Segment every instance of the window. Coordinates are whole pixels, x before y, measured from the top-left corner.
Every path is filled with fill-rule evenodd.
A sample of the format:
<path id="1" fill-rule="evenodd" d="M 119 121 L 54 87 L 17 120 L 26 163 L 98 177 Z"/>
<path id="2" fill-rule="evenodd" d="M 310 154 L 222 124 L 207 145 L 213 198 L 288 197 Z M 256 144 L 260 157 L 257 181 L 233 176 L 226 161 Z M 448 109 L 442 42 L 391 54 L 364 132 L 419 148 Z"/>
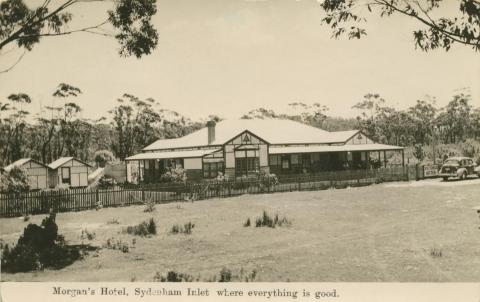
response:
<path id="1" fill-rule="evenodd" d="M 70 168 L 68 167 L 63 167 L 61 168 L 62 178 L 62 183 L 66 184 L 70 184 Z"/>
<path id="2" fill-rule="evenodd" d="M 269 158 L 269 166 L 272 167 L 279 167 L 281 164 L 281 159 L 279 155 L 270 155 Z"/>
<path id="3" fill-rule="evenodd" d="M 281 163 L 282 169 L 290 169 L 290 156 L 288 155 L 283 155 L 281 159 Z"/>
<path id="4" fill-rule="evenodd" d="M 256 173 L 259 171 L 259 158 L 257 157 L 254 157 L 250 158 L 236 158 L 236 175 L 239 176 L 247 175 L 251 174 Z"/>
<path id="5" fill-rule="evenodd" d="M 204 178 L 212 178 L 217 177 L 219 172 L 224 172 L 224 167 L 223 162 L 204 162 L 203 164 L 203 168 Z"/>

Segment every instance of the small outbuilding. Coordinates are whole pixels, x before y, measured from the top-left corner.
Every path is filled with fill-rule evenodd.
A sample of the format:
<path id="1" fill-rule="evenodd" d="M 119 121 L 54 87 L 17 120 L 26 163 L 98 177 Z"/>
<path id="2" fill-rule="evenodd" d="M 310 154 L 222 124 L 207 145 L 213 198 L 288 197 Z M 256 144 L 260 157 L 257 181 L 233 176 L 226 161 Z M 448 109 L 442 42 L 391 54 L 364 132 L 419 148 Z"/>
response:
<path id="1" fill-rule="evenodd" d="M 55 187 L 61 185 L 68 185 L 71 187 L 84 187 L 88 186 L 88 175 L 93 169 L 90 165 L 84 162 L 72 157 L 62 157 L 47 165 L 50 169 L 49 178 L 50 187 L 54 188 Z"/>
<path id="2" fill-rule="evenodd" d="M 28 177 L 29 183 L 31 189 L 48 189 L 48 167 L 44 164 L 30 158 L 22 158 L 3 168 L 3 170 L 7 172 L 11 171 L 15 167 L 21 168 L 26 171 Z"/>

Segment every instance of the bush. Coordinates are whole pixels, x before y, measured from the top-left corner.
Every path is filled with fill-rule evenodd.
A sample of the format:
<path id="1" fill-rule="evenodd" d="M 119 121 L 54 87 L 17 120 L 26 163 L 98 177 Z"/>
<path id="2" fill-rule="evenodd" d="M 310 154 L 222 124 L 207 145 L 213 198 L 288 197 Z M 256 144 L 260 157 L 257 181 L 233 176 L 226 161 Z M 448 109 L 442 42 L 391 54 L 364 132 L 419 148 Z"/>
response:
<path id="1" fill-rule="evenodd" d="M 124 253 L 128 253 L 130 249 L 128 243 L 124 242 L 123 241 L 118 239 L 116 240 L 112 237 L 113 238 L 108 238 L 106 242 L 103 246 L 105 248 L 109 249 L 122 251 Z"/>
<path id="2" fill-rule="evenodd" d="M 224 266 L 220 272 L 220 277 L 219 282 L 231 282 L 232 278 L 232 274 L 231 270 L 230 270 L 225 267 Z"/>
<path id="3" fill-rule="evenodd" d="M 98 166 L 101 167 L 105 167 L 105 165 L 106 163 L 114 160 L 115 158 L 112 152 L 108 150 L 99 150 L 94 153 L 94 159 Z"/>
<path id="4" fill-rule="evenodd" d="M 269 214 L 265 211 L 263 211 L 262 217 L 257 218 L 256 220 L 255 227 L 267 227 L 274 228 L 277 226 L 281 227 L 284 226 L 291 226 L 291 222 L 285 217 L 280 218 L 278 214 L 275 214 L 275 218 L 271 218 Z M 243 226 L 247 226 L 246 224 Z M 248 218 L 247 223 L 249 220 Z"/>
<path id="5" fill-rule="evenodd" d="M 251 224 L 250 218 L 247 218 L 247 220 L 244 224 L 244 227 L 249 227 Z"/>
<path id="6" fill-rule="evenodd" d="M 150 200 L 145 203 L 145 207 L 143 211 L 144 212 L 153 212 L 155 209 L 155 202 L 154 202 Z"/>
<path id="7" fill-rule="evenodd" d="M 104 175 L 104 176 L 101 177 L 98 182 L 98 188 L 101 189 L 106 189 L 115 187 L 117 184 L 116 180 L 110 177 Z"/>
<path id="8" fill-rule="evenodd" d="M 25 192 L 29 191 L 30 187 L 27 174 L 25 170 L 18 167 L 13 167 L 10 171 L 2 173 L 0 176 L 0 192 L 7 192 L 18 193 Z"/>
<path id="9" fill-rule="evenodd" d="M 253 282 L 257 277 L 257 272 L 255 269 L 246 275 L 242 267 L 238 274 L 233 274 L 231 270 L 226 267 L 223 267 L 218 275 L 214 275 L 207 279 L 201 280 L 201 276 L 194 277 L 193 275 L 185 273 L 179 273 L 175 271 L 168 271 L 166 275 L 163 275 L 158 271 L 153 278 L 153 281 L 158 282 L 216 282 L 235 282 Z"/>
<path id="10" fill-rule="evenodd" d="M 155 235 L 156 233 L 156 224 L 153 218 L 149 219 L 151 220 L 146 221 L 134 226 L 128 226 L 125 231 L 126 233 L 134 235 L 141 236 Z"/>
<path id="11" fill-rule="evenodd" d="M 191 275 L 183 273 L 178 273 L 174 271 L 169 271 L 166 276 L 161 275 L 158 271 L 152 280 L 155 282 L 188 282 L 199 281 L 199 277 L 196 279 Z"/>
<path id="12" fill-rule="evenodd" d="M 1 263 L 3 271 L 16 272 L 25 272 L 48 267 L 58 268 L 74 261 L 80 257 L 78 250 L 72 250 L 65 246 L 64 236 L 58 235 L 58 227 L 55 222 L 55 213 L 52 213 L 43 220 L 40 226 L 34 224 L 30 224 L 25 228 L 23 233 L 18 240 L 17 245 L 10 249 L 7 245 L 3 250 Z"/>
<path id="13" fill-rule="evenodd" d="M 95 239 L 96 235 L 94 232 L 90 232 L 86 229 L 82 229 L 81 233 L 80 238 L 82 241 L 86 239 L 90 241 L 94 239 Z"/>
<path id="14" fill-rule="evenodd" d="M 167 182 L 172 183 L 176 182 L 178 183 L 182 182 L 186 182 L 187 178 L 186 171 L 182 168 L 174 168 L 176 169 L 171 168 L 170 170 L 165 173 L 161 176 L 161 182 Z"/>
<path id="15" fill-rule="evenodd" d="M 118 219 L 114 218 L 113 218 L 109 220 L 108 219 L 107 224 L 119 224 L 119 223 Z"/>
<path id="16" fill-rule="evenodd" d="M 189 223 L 185 223 L 183 227 L 179 225 L 173 225 L 170 231 L 171 234 L 181 234 L 179 233 L 187 234 L 187 235 L 192 233 L 192 231 L 195 226 L 196 225 L 191 222 L 187 222 Z"/>

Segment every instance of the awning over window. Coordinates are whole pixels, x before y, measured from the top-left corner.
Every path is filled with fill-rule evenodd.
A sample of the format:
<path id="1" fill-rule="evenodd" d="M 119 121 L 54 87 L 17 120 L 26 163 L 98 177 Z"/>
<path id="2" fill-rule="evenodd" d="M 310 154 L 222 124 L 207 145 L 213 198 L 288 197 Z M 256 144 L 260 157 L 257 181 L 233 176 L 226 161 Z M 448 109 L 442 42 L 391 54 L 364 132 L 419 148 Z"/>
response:
<path id="1" fill-rule="evenodd" d="M 398 146 L 379 144 L 359 144 L 357 145 L 351 144 L 347 145 L 333 146 L 326 145 L 318 146 L 306 146 L 284 147 L 269 147 L 269 154 L 277 154 L 300 153 L 313 153 L 336 152 L 345 152 L 352 151 L 350 152 L 367 151 L 385 151 L 402 150 L 405 148 Z"/>
<path id="2" fill-rule="evenodd" d="M 129 157 L 125 159 L 126 161 L 141 160 L 163 159 L 182 158 L 189 158 L 202 157 L 207 154 L 213 153 L 218 150 L 208 149 L 210 150 L 199 150 L 177 151 L 154 152 L 149 152 L 137 154 Z"/>

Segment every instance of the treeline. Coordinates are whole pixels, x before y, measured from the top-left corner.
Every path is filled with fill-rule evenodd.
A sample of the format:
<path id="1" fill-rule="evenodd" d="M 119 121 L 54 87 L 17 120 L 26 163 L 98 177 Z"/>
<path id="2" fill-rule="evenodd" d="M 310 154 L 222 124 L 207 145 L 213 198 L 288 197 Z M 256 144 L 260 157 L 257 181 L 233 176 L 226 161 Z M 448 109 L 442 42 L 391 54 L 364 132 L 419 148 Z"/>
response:
<path id="1" fill-rule="evenodd" d="M 29 157 L 48 163 L 62 156 L 73 156 L 85 161 L 94 161 L 95 154 L 111 152 L 118 159 L 122 160 L 126 157 L 139 152 L 142 148 L 158 139 L 180 137 L 203 127 L 206 121 L 193 121 L 176 112 L 162 108 L 154 99 L 143 100 L 129 94 L 125 94 L 117 100 L 117 105 L 108 112 L 108 116 L 97 120 L 81 118 L 81 106 L 75 102 L 75 98 L 83 92 L 78 88 L 62 82 L 52 93 L 54 106 L 45 106 L 40 116 L 33 116 L 23 108 L 35 101 L 23 93 L 12 94 L 4 101 L 0 103 L 0 167 L 21 158 Z M 415 105 L 404 110 L 400 110 L 387 106 L 385 100 L 377 94 L 366 94 L 364 99 L 352 107 L 360 112 L 356 118 L 328 117 L 328 108 L 318 103 L 309 105 L 301 102 L 290 103 L 290 114 L 278 113 L 266 108 L 258 108 L 247 113 L 241 118 L 284 118 L 294 120 L 330 131 L 361 129 L 378 142 L 403 146 L 423 146 L 431 144 L 454 144 L 469 139 L 480 140 L 480 108 L 472 106 L 471 96 L 466 92 L 455 94 L 447 106 L 440 109 L 432 98 L 417 101 Z M 222 120 L 218 116 L 212 115 L 207 119 Z"/>
<path id="2" fill-rule="evenodd" d="M 455 144 L 469 139 L 480 140 L 480 107 L 473 107 L 470 93 L 464 91 L 453 96 L 451 101 L 444 107 L 438 107 L 434 98 L 428 97 L 422 100 L 417 100 L 416 104 L 404 110 L 399 110 L 386 105 L 386 101 L 378 94 L 369 93 L 365 95 L 363 100 L 352 107 L 360 112 L 357 117 L 348 119 L 327 116 L 328 108 L 317 103 L 310 105 L 299 102 L 289 104 L 292 114 L 279 114 L 270 109 L 260 108 L 251 111 L 243 116 L 243 118 L 286 118 L 299 121 L 329 131 L 336 131 L 356 129 L 362 129 L 368 136 L 381 143 L 403 146 L 428 145 L 433 143 L 438 144 Z"/>
<path id="3" fill-rule="evenodd" d="M 73 156 L 85 161 L 93 161 L 96 151 L 111 150 L 115 157 L 121 160 L 130 155 L 139 152 L 142 148 L 160 138 L 172 138 L 185 135 L 204 126 L 204 122 L 194 122 L 176 112 L 160 108 L 158 103 L 152 99 L 142 100 L 127 93 L 117 100 L 117 105 L 109 113 L 109 123 L 105 117 L 98 120 L 80 118 L 81 106 L 75 102 L 75 98 L 82 92 L 79 88 L 63 83 L 51 94 L 58 106 L 45 106 L 41 115 L 35 117 L 25 110 L 26 105 L 34 101 L 25 93 L 11 94 L 6 101 L 0 103 L 0 167 L 21 158 L 29 157 L 48 163 L 62 156 Z"/>

